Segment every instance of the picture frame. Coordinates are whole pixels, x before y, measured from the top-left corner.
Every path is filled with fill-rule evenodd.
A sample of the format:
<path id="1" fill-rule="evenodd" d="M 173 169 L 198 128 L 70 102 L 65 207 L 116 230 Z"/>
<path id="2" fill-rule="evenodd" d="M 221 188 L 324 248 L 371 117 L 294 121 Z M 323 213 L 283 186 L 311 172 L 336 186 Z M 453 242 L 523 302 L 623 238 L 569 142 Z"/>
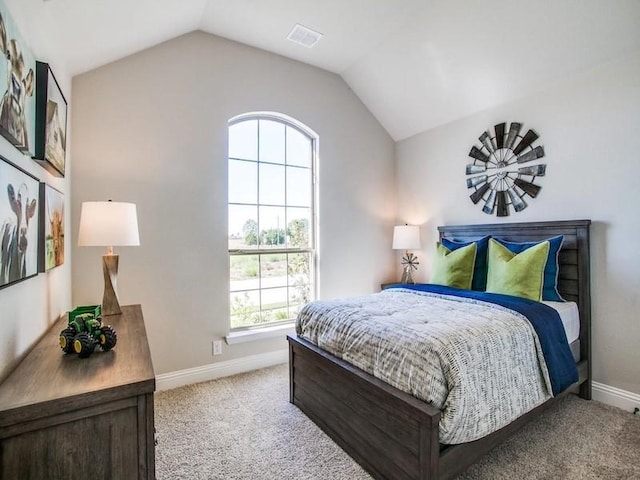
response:
<path id="1" fill-rule="evenodd" d="M 40 253 L 38 264 L 38 272 L 45 272 L 61 265 L 64 263 L 65 234 L 64 227 L 64 194 L 44 182 L 40 184 L 40 216 L 39 233 L 38 238 L 40 243 L 39 248 Z"/>
<path id="2" fill-rule="evenodd" d="M 35 152 L 32 158 L 55 176 L 65 177 L 67 128 L 67 102 L 49 65 L 43 62 L 36 62 L 36 114 L 35 137 Z"/>
<path id="3" fill-rule="evenodd" d="M 35 74 L 36 64 L 34 55 L 21 34 L 3 0 L 0 0 L 0 52 L 4 57 L 0 63 L 0 84 L 6 87 L 0 87 L 0 134 L 23 153 L 32 156 L 34 152 L 36 99 L 35 98 Z"/>
<path id="4" fill-rule="evenodd" d="M 38 235 L 39 231 L 39 180 L 35 177 L 10 162 L 0 155 L 0 289 L 38 275 L 39 247 Z"/>

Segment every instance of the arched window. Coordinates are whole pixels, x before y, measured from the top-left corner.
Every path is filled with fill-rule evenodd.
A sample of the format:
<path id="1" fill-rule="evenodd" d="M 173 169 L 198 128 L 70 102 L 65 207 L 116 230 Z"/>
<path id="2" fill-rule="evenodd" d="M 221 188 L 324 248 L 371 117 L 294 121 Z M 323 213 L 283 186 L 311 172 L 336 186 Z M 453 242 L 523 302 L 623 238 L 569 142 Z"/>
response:
<path id="1" fill-rule="evenodd" d="M 286 322 L 294 319 L 301 307 L 315 297 L 316 274 L 315 183 L 315 167 L 317 152 L 317 136 L 309 129 L 290 117 L 273 113 L 253 113 L 235 117 L 228 122 L 228 228 L 230 271 L 230 326 L 233 330 Z"/>

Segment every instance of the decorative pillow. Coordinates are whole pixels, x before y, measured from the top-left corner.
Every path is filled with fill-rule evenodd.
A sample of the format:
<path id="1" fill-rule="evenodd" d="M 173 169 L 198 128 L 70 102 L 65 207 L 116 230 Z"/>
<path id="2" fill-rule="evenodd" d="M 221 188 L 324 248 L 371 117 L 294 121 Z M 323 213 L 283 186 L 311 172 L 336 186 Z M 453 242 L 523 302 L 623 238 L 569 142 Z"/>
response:
<path id="1" fill-rule="evenodd" d="M 540 301 L 542 296 L 544 270 L 549 252 L 549 241 L 542 242 L 517 254 L 512 252 L 495 239 L 489 239 L 488 260 L 487 292 L 511 295 Z"/>
<path id="2" fill-rule="evenodd" d="M 549 301 L 557 301 L 562 302 L 566 301 L 560 295 L 557 289 L 559 267 L 558 260 L 559 255 L 563 242 L 564 237 L 561 235 L 546 239 L 550 244 L 549 252 L 544 271 L 543 289 L 542 296 L 542 300 Z M 499 238 L 495 239 L 512 252 L 518 254 L 538 244 L 540 242 L 529 242 L 519 243 L 506 241 Z"/>
<path id="3" fill-rule="evenodd" d="M 489 236 L 486 236 L 474 241 L 458 241 L 454 239 L 444 238 L 441 241 L 442 245 L 452 251 L 469 245 L 475 243 L 477 247 L 476 260 L 475 259 L 474 271 L 471 289 L 478 291 L 485 291 L 487 278 L 487 252 Z"/>
<path id="4" fill-rule="evenodd" d="M 471 288 L 477 249 L 476 243 L 472 243 L 468 246 L 459 248 L 455 250 L 451 250 L 437 242 L 432 274 L 431 283 L 469 290 Z"/>

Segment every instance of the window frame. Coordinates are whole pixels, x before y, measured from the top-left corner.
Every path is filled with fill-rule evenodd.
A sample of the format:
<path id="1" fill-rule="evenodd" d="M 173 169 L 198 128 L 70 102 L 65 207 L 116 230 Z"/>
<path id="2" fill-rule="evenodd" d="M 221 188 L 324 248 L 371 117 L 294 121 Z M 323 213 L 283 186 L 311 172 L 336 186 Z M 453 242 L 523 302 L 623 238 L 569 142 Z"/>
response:
<path id="1" fill-rule="evenodd" d="M 253 112 L 236 116 L 230 119 L 227 124 L 227 173 L 229 168 L 231 160 L 257 163 L 256 187 L 260 186 L 260 164 L 287 166 L 286 159 L 286 127 L 293 128 L 307 138 L 310 144 L 310 178 L 311 195 L 310 204 L 309 247 L 258 248 L 228 249 L 229 297 L 229 308 L 228 312 L 229 328 L 230 333 L 246 332 L 252 330 L 273 327 L 280 328 L 284 325 L 292 324 L 296 318 L 289 318 L 278 321 L 235 327 L 231 326 L 231 294 L 244 292 L 257 291 L 260 296 L 260 313 L 262 313 L 262 291 L 280 287 L 272 287 L 252 289 L 232 291 L 230 272 L 232 256 L 258 256 L 259 270 L 261 265 L 260 256 L 274 254 L 290 254 L 303 253 L 310 254 L 310 300 L 317 298 L 318 280 L 318 267 L 317 182 L 318 135 L 308 127 L 295 119 L 283 114 L 272 112 Z M 260 120 L 277 122 L 285 126 L 285 160 L 282 164 L 269 161 L 260 161 L 259 157 L 260 145 Z M 254 160 L 242 158 L 231 157 L 229 153 L 229 131 L 233 125 L 252 120 L 257 120 L 257 140 L 258 158 Z M 229 215 L 229 206 L 233 205 L 248 206 L 255 206 L 257 210 L 257 222 L 260 226 L 260 206 L 277 206 L 269 204 L 261 204 L 258 197 L 255 204 L 251 204 L 239 202 L 230 202 L 227 196 L 227 215 Z M 286 180 L 285 183 L 285 203 L 276 207 L 288 208 L 286 196 Z M 229 192 L 229 174 L 227 174 L 227 187 Z M 289 166 L 295 168 L 308 168 L 294 165 Z M 229 227 L 227 221 L 227 238 L 229 235 Z M 257 278 L 262 279 L 260 270 Z M 287 258 L 287 268 L 290 263 Z M 287 289 L 292 287 L 287 284 Z"/>

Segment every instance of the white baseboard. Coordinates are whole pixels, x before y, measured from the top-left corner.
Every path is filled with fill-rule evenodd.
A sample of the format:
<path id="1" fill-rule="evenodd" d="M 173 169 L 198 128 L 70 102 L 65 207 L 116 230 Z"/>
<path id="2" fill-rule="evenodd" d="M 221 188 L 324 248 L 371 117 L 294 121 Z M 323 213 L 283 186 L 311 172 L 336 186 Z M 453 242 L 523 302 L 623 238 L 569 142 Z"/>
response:
<path id="1" fill-rule="evenodd" d="M 202 366 L 158 375 L 156 377 L 156 391 L 167 390 L 187 385 L 216 379 L 288 362 L 289 349 L 284 349 L 271 352 L 265 353 Z"/>
<path id="2" fill-rule="evenodd" d="M 640 408 L 640 395 L 614 387 L 594 381 L 592 384 L 592 395 L 593 399 L 609 405 L 615 406 L 622 409 L 633 412 L 635 408 Z"/>

